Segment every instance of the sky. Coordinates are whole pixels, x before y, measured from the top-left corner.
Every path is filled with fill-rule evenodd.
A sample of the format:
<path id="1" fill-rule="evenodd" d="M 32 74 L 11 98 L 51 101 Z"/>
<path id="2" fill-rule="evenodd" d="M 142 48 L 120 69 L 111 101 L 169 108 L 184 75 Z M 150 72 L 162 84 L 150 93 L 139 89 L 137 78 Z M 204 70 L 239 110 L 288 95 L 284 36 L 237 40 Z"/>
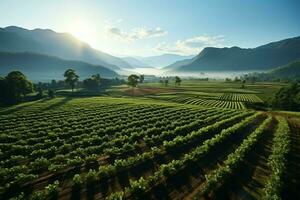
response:
<path id="1" fill-rule="evenodd" d="M 88 43 L 94 48 L 117 56 L 149 56 L 167 53 L 174 53 L 184 55 L 191 55 L 198 54 L 204 47 L 226 47 L 237 46 L 247 48 L 251 48 L 271 42 L 296 36 L 300 36 L 300 1 L 296 0 L 206 0 L 154 0 L 148 1 L 142 0 L 44 0 L 0 0 L 0 28 L 12 25 L 30 29 L 40 28 L 51 29 L 57 32 L 69 32 L 79 39 Z"/>

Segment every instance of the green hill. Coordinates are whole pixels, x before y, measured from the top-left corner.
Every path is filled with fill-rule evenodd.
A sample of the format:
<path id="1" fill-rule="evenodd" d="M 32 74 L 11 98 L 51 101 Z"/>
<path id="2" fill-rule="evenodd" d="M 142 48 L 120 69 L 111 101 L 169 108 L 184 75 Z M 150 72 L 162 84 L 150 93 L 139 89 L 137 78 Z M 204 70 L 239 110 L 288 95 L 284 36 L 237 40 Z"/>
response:
<path id="1" fill-rule="evenodd" d="M 275 78 L 286 79 L 300 79 L 300 60 L 293 62 L 286 65 L 282 66 L 279 67 L 271 70 L 266 73 Z"/>

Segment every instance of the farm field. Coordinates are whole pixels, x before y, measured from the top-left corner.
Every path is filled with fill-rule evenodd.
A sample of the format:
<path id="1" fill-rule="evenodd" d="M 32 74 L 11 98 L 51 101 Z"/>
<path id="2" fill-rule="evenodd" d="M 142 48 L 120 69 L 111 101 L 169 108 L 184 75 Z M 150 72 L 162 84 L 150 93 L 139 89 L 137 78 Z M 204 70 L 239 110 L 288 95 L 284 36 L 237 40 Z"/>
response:
<path id="1" fill-rule="evenodd" d="M 0 6 L 0 200 L 300 200 L 300 38 L 299 13 L 300 1 L 226 1 L 184 1 L 180 0 L 150 1 L 127 0 L 73 1 L 1 0 Z"/>
<path id="2" fill-rule="evenodd" d="M 61 97 L 36 101 L 0 109 L 1 169 L 0 199 L 135 199 L 259 199 L 266 198 L 299 199 L 299 178 L 300 164 L 298 155 L 300 143 L 300 123 L 297 115 L 282 113 L 249 110 L 242 102 L 262 102 L 254 89 L 252 93 L 243 93 L 231 90 L 227 92 L 192 91 L 183 87 L 173 89 L 182 92 L 172 92 L 160 89 L 158 93 L 132 97 L 128 96 L 118 97 L 86 97 L 79 98 Z M 156 86 L 151 86 L 153 91 Z"/>

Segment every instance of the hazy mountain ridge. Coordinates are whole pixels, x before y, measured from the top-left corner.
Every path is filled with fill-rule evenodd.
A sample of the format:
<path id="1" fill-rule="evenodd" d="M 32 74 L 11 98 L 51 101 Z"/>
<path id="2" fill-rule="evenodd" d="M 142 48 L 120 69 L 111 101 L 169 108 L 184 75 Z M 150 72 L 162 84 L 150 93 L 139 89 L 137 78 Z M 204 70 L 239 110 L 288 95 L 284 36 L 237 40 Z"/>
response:
<path id="1" fill-rule="evenodd" d="M 23 72 L 28 78 L 34 81 L 48 81 L 54 79 L 63 79 L 63 74 L 67 69 L 71 68 L 76 70 L 81 79 L 83 79 L 95 74 L 99 73 L 102 77 L 111 78 L 116 77 L 119 75 L 112 70 L 99 65 L 94 65 L 80 61 L 72 60 L 65 60 L 57 57 L 40 54 L 25 52 L 20 53 L 4 52 L 0 52 L 0 75 L 4 76 L 11 71 L 15 70 L 19 70 Z"/>
<path id="2" fill-rule="evenodd" d="M 173 63 L 181 60 L 193 58 L 196 55 L 184 56 L 176 54 L 164 54 L 156 56 L 142 57 L 137 57 L 139 56 L 133 57 L 151 66 L 156 67 L 164 67 L 169 65 Z"/>
<path id="3" fill-rule="evenodd" d="M 166 67 L 167 70 L 182 72 L 203 71 L 238 71 L 261 70 L 266 70 L 283 65 L 296 60 L 300 58 L 300 37 L 295 37 L 271 43 L 254 48 L 242 48 L 238 47 L 224 48 L 220 48 L 208 47 L 202 50 L 196 57 L 191 60 L 187 60 L 180 62 L 175 63 Z"/>
<path id="4" fill-rule="evenodd" d="M 94 49 L 87 44 L 77 39 L 70 34 L 66 33 L 58 33 L 53 31 L 49 29 L 39 29 L 29 30 L 22 28 L 14 26 L 10 26 L 8 27 L 0 29 L 0 51 L 9 52 L 33 52 L 55 56 L 60 57 L 64 59 L 79 60 L 90 63 L 103 66 L 111 69 L 118 70 L 121 68 L 130 68 L 131 66 L 126 62 L 121 59 L 102 52 Z"/>
<path id="5" fill-rule="evenodd" d="M 149 65 L 150 64 L 145 63 L 140 60 L 133 57 L 123 57 L 122 59 L 128 63 L 133 67 L 138 68 L 149 67 L 153 67 Z"/>

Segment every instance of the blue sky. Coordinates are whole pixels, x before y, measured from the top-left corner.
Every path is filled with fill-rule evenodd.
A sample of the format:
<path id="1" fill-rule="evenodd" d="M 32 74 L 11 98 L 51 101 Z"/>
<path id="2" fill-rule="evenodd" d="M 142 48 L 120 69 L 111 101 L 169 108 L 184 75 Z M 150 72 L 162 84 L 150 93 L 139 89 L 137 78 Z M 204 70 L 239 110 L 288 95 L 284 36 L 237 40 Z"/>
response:
<path id="1" fill-rule="evenodd" d="M 69 32 L 82 40 L 87 42 L 94 48 L 119 56 L 132 55 L 147 56 L 165 53 L 196 54 L 206 46 L 224 47 L 237 46 L 250 48 L 270 42 L 300 35 L 300 1 L 294 0 L 209 0 L 205 1 L 197 0 L 153 0 L 149 1 L 143 0 L 87 0 L 83 1 L 59 0 L 44 1 L 36 0 L 0 0 L 0 27 L 15 25 L 31 29 L 38 28 L 49 28 L 59 32 Z"/>

